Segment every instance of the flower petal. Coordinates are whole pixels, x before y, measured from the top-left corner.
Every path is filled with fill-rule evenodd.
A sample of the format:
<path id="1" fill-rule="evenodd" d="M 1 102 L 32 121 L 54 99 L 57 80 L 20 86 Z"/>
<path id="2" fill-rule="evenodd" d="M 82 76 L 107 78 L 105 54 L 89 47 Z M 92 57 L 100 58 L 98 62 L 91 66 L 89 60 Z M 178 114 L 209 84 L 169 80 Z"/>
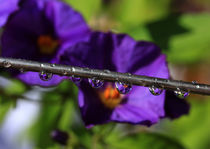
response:
<path id="1" fill-rule="evenodd" d="M 0 27 L 2 27 L 6 22 L 10 14 L 17 10 L 18 8 L 18 4 L 19 0 L 0 0 Z"/>
<path id="2" fill-rule="evenodd" d="M 112 121 L 128 123 L 135 124 L 143 124 L 150 125 L 158 122 L 159 118 L 156 113 L 153 112 L 149 110 L 142 106 L 143 107 L 139 107 L 135 105 L 125 104 L 127 105 L 120 106 L 116 108 L 112 114 L 111 119 Z"/>
<path id="3" fill-rule="evenodd" d="M 174 92 L 170 91 L 166 91 L 166 96 L 164 108 L 165 110 L 165 117 L 171 118 L 172 119 L 177 118 L 185 114 L 188 114 L 190 109 L 190 107 L 189 103 L 185 100 L 181 99 L 174 95 Z"/>
<path id="4" fill-rule="evenodd" d="M 164 111 L 165 91 L 164 90 L 162 94 L 158 96 L 156 96 L 152 95 L 147 87 L 144 87 L 134 86 L 132 90 L 127 96 L 127 102 L 121 105 L 120 109 L 123 109 L 124 106 L 127 109 L 127 107 L 133 107 L 133 109 L 140 109 L 132 113 L 132 111 L 128 110 L 123 111 L 125 115 L 130 115 L 130 117 L 126 117 L 122 115 L 122 114 L 117 117 L 112 117 L 112 121 L 113 120 L 124 122 L 140 123 L 143 118 L 142 115 L 144 116 L 145 113 L 149 113 L 147 119 L 144 119 L 152 124 L 156 122 L 159 118 L 164 116 L 165 112 Z M 169 73 L 168 68 L 166 62 L 165 55 L 161 54 L 157 54 L 159 55 L 154 59 L 151 59 L 150 62 L 142 66 L 139 66 L 138 70 L 134 73 L 138 75 L 143 75 L 162 78 L 169 78 Z M 153 45 L 148 50 L 151 54 L 159 52 L 159 49 L 157 48 Z M 145 50 L 147 50 L 147 46 L 152 44 L 146 42 Z M 117 112 L 118 114 L 118 109 L 117 107 L 115 111 L 114 109 L 113 116 Z M 134 114 L 133 120 L 129 118 L 133 116 L 131 115 Z M 143 57 L 139 56 L 140 59 L 143 59 Z M 135 61 L 138 61 L 137 57 Z M 132 51 L 135 53 L 135 50 Z M 146 53 L 148 52 L 144 52 L 142 53 Z"/>
<path id="5" fill-rule="evenodd" d="M 113 112 L 111 119 L 114 121 L 125 122 L 127 122 L 135 124 L 141 123 L 145 121 L 149 122 L 149 124 L 151 124 L 156 123 L 159 119 L 159 118 L 164 116 L 164 104 L 165 92 L 158 96 L 155 96 L 151 94 L 148 88 L 144 87 L 133 87 L 132 91 L 127 96 L 124 103 L 117 107 L 116 108 Z"/>
<path id="6" fill-rule="evenodd" d="M 104 34 L 106 33 L 94 32 L 91 35 L 90 41 L 77 44 L 69 49 L 65 51 L 65 53 L 61 55 L 60 60 L 60 62 L 64 64 L 68 64 L 82 67 L 86 67 L 98 69 L 104 69 L 115 70 L 114 66 L 111 59 L 112 57 L 112 52 L 113 46 L 112 37 L 110 33 Z"/>
<path id="7" fill-rule="evenodd" d="M 79 86 L 79 92 L 78 99 L 79 105 L 81 112 L 82 117 L 84 122 L 87 127 L 90 126 L 92 126 L 96 124 L 102 124 L 107 122 L 110 121 L 110 116 L 112 112 L 113 111 L 105 107 L 104 106 L 101 102 L 97 93 L 95 89 L 91 88 L 91 87 L 87 82 L 83 81 L 82 82 Z"/>
<path id="8" fill-rule="evenodd" d="M 58 75 L 53 75 L 51 79 L 48 81 L 44 81 L 40 79 L 39 74 L 38 72 L 25 72 L 27 73 L 22 73 L 17 76 L 17 77 L 25 83 L 29 85 L 36 85 L 46 87 L 51 86 L 55 86 L 59 84 L 62 80 L 66 79 L 68 78 L 64 76 L 62 77 Z"/>
<path id="9" fill-rule="evenodd" d="M 73 45 L 78 42 L 85 41 L 87 40 L 90 34 L 90 30 L 88 26 L 83 18 L 80 13 L 79 13 L 75 11 L 68 5 L 62 2 L 53 0 L 55 1 L 51 1 L 47 2 L 45 9 L 45 12 L 48 19 L 51 20 L 54 27 L 54 29 L 59 39 L 59 40 L 62 44 L 62 50 L 64 47 L 67 48 Z M 61 51 L 60 51 L 61 53 L 63 52 Z"/>
<path id="10" fill-rule="evenodd" d="M 142 68 L 142 67 L 146 67 L 151 63 L 157 58 L 160 56 L 161 56 L 161 51 L 159 47 L 158 47 L 154 44 L 150 42 L 142 41 L 137 42 L 134 39 L 127 35 L 123 34 L 113 34 L 112 37 L 114 41 L 114 45 L 113 56 L 112 60 L 116 67 L 117 71 L 122 72 L 128 72 L 133 73 Z"/>

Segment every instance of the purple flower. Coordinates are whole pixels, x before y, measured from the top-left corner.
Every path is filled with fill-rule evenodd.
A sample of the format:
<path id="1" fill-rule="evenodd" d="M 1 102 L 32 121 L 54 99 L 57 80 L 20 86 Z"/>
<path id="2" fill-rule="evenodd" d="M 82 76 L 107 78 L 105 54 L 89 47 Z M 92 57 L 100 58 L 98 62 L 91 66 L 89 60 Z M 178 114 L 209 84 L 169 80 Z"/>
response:
<path id="1" fill-rule="evenodd" d="M 6 25 L 3 33 L 1 42 L 2 44 L 2 56 L 6 57 L 19 58 L 33 60 L 43 62 L 59 63 L 60 56 L 67 47 L 70 47 L 78 42 L 87 40 L 89 35 L 90 31 L 87 25 L 81 15 L 66 4 L 58 0 L 22 0 L 19 5 L 20 5 L 20 10 L 15 13 L 10 19 Z M 55 85 L 59 83 L 63 77 L 59 77 L 58 75 L 54 75 L 50 81 L 42 81 L 39 77 L 38 73 L 34 72 L 30 72 L 22 74 L 18 74 L 18 78 L 27 83 L 31 85 L 37 85 L 46 86 Z"/>
<path id="2" fill-rule="evenodd" d="M 78 44 L 66 51 L 61 57 L 61 63 L 65 64 L 69 64 L 82 67 L 86 67 L 98 69 L 107 69 L 111 71 L 136 74 L 162 78 L 169 78 L 169 73 L 166 61 L 166 57 L 156 45 L 150 42 L 142 41 L 137 42 L 130 37 L 124 34 L 118 34 L 94 32 L 91 36 L 90 41 Z M 133 86 L 131 91 L 127 94 L 119 94 L 113 83 L 105 83 L 103 87 L 96 89 L 91 87 L 88 81 L 82 81 L 79 85 L 79 93 L 78 98 L 82 116 L 85 124 L 88 127 L 98 124 L 102 124 L 110 121 L 131 123 L 134 124 L 143 124 L 150 125 L 158 122 L 160 118 L 165 117 L 165 112 L 164 108 L 165 102 L 165 90 L 160 96 L 155 96 L 150 93 L 149 89 L 145 87 Z"/>
<path id="3" fill-rule="evenodd" d="M 2 27 L 6 22 L 11 13 L 12 13 L 18 9 L 18 1 L 20 0 L 0 0 L 0 27 Z"/>
<path id="4" fill-rule="evenodd" d="M 63 131 L 56 129 L 58 130 L 53 130 L 50 135 L 51 135 L 51 138 L 56 142 L 63 145 L 67 145 L 67 143 L 69 138 L 69 134 L 67 132 Z"/>

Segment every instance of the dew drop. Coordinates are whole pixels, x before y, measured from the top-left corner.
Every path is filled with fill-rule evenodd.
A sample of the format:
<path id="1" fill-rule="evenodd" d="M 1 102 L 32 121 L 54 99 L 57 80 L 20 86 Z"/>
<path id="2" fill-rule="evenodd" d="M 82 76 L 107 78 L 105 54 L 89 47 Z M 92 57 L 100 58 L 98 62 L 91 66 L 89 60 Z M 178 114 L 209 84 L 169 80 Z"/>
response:
<path id="1" fill-rule="evenodd" d="M 103 86 L 104 82 L 103 80 L 100 80 L 94 77 L 95 78 L 90 79 L 90 77 L 88 80 L 90 84 L 93 88 L 99 88 Z"/>
<path id="2" fill-rule="evenodd" d="M 192 81 L 193 84 L 196 85 L 197 90 L 198 88 L 199 90 L 200 86 L 195 84 L 197 84 L 197 81 Z"/>
<path id="3" fill-rule="evenodd" d="M 196 84 L 198 82 L 196 81 L 192 81 L 193 84 Z"/>
<path id="4" fill-rule="evenodd" d="M 48 73 L 43 71 L 39 73 L 39 75 L 40 79 L 44 81 L 48 81 L 51 80 L 51 79 L 53 75 L 52 73 Z"/>
<path id="5" fill-rule="evenodd" d="M 44 67 L 44 64 L 40 64 L 40 67 Z"/>
<path id="6" fill-rule="evenodd" d="M 74 67 L 72 67 L 72 71 L 75 72 L 76 71 Z"/>
<path id="7" fill-rule="evenodd" d="M 63 75 L 67 75 L 68 74 L 66 70 L 65 72 L 64 70 Z"/>
<path id="8" fill-rule="evenodd" d="M 82 79 L 79 77 L 72 75 L 73 76 L 69 78 L 76 84 L 80 83 Z"/>
<path id="9" fill-rule="evenodd" d="M 55 64 L 50 64 L 51 67 L 55 67 Z"/>
<path id="10" fill-rule="evenodd" d="M 106 73 L 110 73 L 111 71 L 107 69 L 103 71 Z"/>
<path id="11" fill-rule="evenodd" d="M 176 91 L 174 91 L 174 92 L 176 96 L 182 99 L 185 99 L 188 95 L 189 97 L 189 92 L 181 91 L 178 87 Z"/>
<path id="12" fill-rule="evenodd" d="M 132 74 L 131 73 L 127 73 L 127 74 L 130 79 L 132 76 Z"/>
<path id="13" fill-rule="evenodd" d="M 156 86 L 151 86 L 153 87 L 149 87 L 149 91 L 152 92 L 150 93 L 156 96 L 160 95 L 163 91 L 163 89 L 155 87 Z"/>
<path id="14" fill-rule="evenodd" d="M 129 84 L 124 83 L 120 82 L 115 82 L 115 85 L 119 93 L 123 94 L 127 94 L 128 93 L 132 90 L 132 86 Z"/>
<path id="15" fill-rule="evenodd" d="M 2 62 L 4 67 L 7 68 L 11 67 L 11 63 L 7 61 L 4 61 Z"/>
<path id="16" fill-rule="evenodd" d="M 21 68 L 18 70 L 22 73 L 24 73 L 25 72 L 23 68 Z"/>
<path id="17" fill-rule="evenodd" d="M 87 67 L 86 67 L 84 68 L 83 69 L 83 70 L 88 71 L 89 71 L 91 70 Z"/>

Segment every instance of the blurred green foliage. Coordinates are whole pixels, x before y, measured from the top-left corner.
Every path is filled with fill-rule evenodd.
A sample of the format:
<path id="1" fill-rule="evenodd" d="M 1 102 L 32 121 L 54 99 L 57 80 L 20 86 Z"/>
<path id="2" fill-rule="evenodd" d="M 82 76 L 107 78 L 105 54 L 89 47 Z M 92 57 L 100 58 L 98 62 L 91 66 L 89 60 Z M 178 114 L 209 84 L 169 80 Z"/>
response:
<path id="1" fill-rule="evenodd" d="M 92 17 L 100 11 L 101 5 L 101 0 L 64 0 L 65 2 L 69 4 L 75 9 L 81 13 L 82 13 L 84 17 L 87 20 L 85 21 L 89 21 L 91 18 Z"/>
<path id="2" fill-rule="evenodd" d="M 191 98 L 190 100 L 189 98 L 191 105 L 191 110 L 189 115 L 187 116 L 183 116 L 183 117 L 173 121 L 165 121 L 162 126 L 163 132 L 164 133 L 171 136 L 175 137 L 178 140 L 182 142 L 187 149 L 207 149 L 209 148 L 210 138 L 209 139 L 210 133 L 210 127 L 209 129 L 210 124 L 210 120 L 209 116 L 210 112 L 210 98 L 208 98 L 204 101 Z"/>
<path id="3" fill-rule="evenodd" d="M 73 103 L 75 99 L 77 96 L 77 89 L 74 84 L 69 81 L 63 81 L 55 90 L 48 92 L 44 94 L 43 99 L 40 104 L 41 108 L 39 116 L 36 121 L 35 123 L 30 130 L 31 135 L 28 135 L 33 137 L 32 139 L 36 141 L 36 146 L 42 148 L 46 148 L 53 145 L 54 143 L 51 138 L 50 135 L 52 131 L 56 129 L 60 129 L 65 131 L 69 131 L 70 126 L 72 118 L 74 111 Z"/>
<path id="4" fill-rule="evenodd" d="M 130 26 L 124 26 L 120 28 L 120 31 L 127 33 L 133 37 L 138 40 L 143 40 L 152 41 L 162 48 L 165 53 L 167 54 L 169 62 L 177 64 L 190 64 L 198 62 L 207 60 L 210 55 L 210 32 L 209 28 L 210 24 L 210 14 L 205 13 L 203 14 L 192 14 L 174 15 L 170 15 L 167 17 L 157 21 L 143 25 L 139 25 L 128 27 Z"/>
<path id="5" fill-rule="evenodd" d="M 180 63 L 189 63 L 201 61 L 204 59 L 208 59 L 210 55 L 210 32 L 209 28 L 210 24 L 210 14 L 184 14 L 186 15 L 182 15 L 179 19 L 179 24 L 188 31 L 184 33 L 180 34 L 178 34 L 170 38 L 169 45 L 169 49 L 167 53 L 169 62 Z"/>
<path id="6" fill-rule="evenodd" d="M 113 143 L 113 149 L 126 149 L 129 147 L 133 149 L 184 149 L 184 147 L 176 141 L 175 140 L 170 138 L 171 137 L 164 136 L 160 134 L 154 133 L 147 133 L 143 132 L 141 133 L 128 135 L 120 139 L 116 140 L 116 137 L 111 140 Z M 113 140 L 115 140 L 116 141 L 114 143 Z"/>
<path id="7" fill-rule="evenodd" d="M 12 100 L 6 97 L 1 95 L 0 98 L 0 125 L 2 123 L 5 117 L 5 116 L 9 110 L 12 106 L 13 104 Z"/>
<path id="8" fill-rule="evenodd" d="M 110 7 L 109 14 L 112 16 L 118 21 L 126 25 L 132 25 L 143 24 L 156 20 L 158 20 L 164 17 L 169 13 L 170 1 L 170 0 L 128 0 L 116 0 Z"/>
<path id="9" fill-rule="evenodd" d="M 25 93 L 26 89 L 26 87 L 21 81 L 14 79 L 13 79 L 11 83 L 11 84 L 4 88 L 4 92 L 8 95 L 23 95 L 21 94 Z"/>

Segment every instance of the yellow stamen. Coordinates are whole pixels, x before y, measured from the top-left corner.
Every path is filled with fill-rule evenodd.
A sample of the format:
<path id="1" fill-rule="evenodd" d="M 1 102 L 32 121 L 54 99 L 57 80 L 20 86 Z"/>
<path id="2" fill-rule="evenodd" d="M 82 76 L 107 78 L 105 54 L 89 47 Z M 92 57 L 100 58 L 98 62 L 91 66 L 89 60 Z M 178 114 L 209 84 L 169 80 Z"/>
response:
<path id="1" fill-rule="evenodd" d="M 122 99 L 120 93 L 116 90 L 118 89 L 111 87 L 113 86 L 107 86 L 105 90 L 99 94 L 100 96 L 101 101 L 104 105 L 106 107 L 112 109 L 119 105 L 121 103 Z"/>
<path id="2" fill-rule="evenodd" d="M 59 44 L 57 40 L 54 40 L 51 36 L 47 35 L 42 35 L 38 38 L 37 42 L 38 48 L 39 46 L 40 53 L 45 55 L 49 55 L 53 54 L 56 50 L 56 48 L 57 48 Z"/>

